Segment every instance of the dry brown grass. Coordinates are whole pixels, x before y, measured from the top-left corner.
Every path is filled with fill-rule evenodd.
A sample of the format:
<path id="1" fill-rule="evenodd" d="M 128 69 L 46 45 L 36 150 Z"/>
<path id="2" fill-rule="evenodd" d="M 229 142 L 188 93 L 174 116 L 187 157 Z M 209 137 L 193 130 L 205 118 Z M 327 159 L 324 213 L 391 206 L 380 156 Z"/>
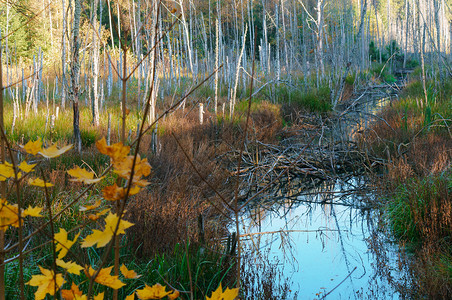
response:
<path id="1" fill-rule="evenodd" d="M 130 215 L 129 220 L 135 224 L 131 240 L 134 246 L 139 248 L 139 255 L 146 256 L 171 251 L 176 244 L 188 240 L 192 243 L 200 242 L 198 223 L 199 216 L 202 215 L 204 220 L 205 239 L 208 241 L 226 233 L 225 224 L 220 222 L 218 209 L 224 207 L 211 187 L 218 191 L 225 199 L 232 199 L 233 187 L 227 165 L 232 162 L 228 158 L 227 152 L 238 149 L 243 138 L 244 122 L 239 119 L 231 122 L 227 121 L 218 122 L 212 115 L 207 114 L 203 125 L 199 125 L 197 112 L 193 111 L 185 115 L 180 112 L 168 117 L 159 124 L 159 151 L 154 155 L 150 156 L 149 161 L 152 167 L 151 184 L 146 192 L 141 193 L 129 204 L 128 211 Z M 273 140 L 281 126 L 281 122 L 275 112 L 269 112 L 264 109 L 253 112 L 250 123 L 251 133 L 248 140 L 261 139 L 268 141 Z M 195 170 L 174 138 L 173 133 L 177 138 L 180 144 L 202 177 L 209 182 L 210 187 L 203 181 Z M 150 139 L 146 137 L 143 149 L 149 149 Z M 217 207 L 210 205 L 209 201 L 213 202 Z"/>
<path id="2" fill-rule="evenodd" d="M 404 179 L 417 175 L 424 176 L 438 174 L 446 170 L 451 167 L 452 157 L 452 138 L 447 130 L 440 130 L 433 128 L 428 129 L 424 127 L 422 118 L 409 110 L 403 114 L 394 109 L 388 108 L 379 116 L 385 121 L 379 120 L 369 131 L 368 129 L 364 138 L 364 144 L 368 146 L 373 155 L 384 158 L 388 160 L 388 169 L 390 179 Z"/>
<path id="3" fill-rule="evenodd" d="M 385 176 L 379 179 L 379 184 L 383 192 L 389 198 L 385 206 L 386 218 L 394 235 L 401 243 L 401 249 L 408 247 L 407 255 L 403 260 L 410 276 L 409 283 L 403 293 L 407 296 L 416 299 L 452 299 L 452 248 L 451 244 L 452 230 L 452 195 L 451 191 L 452 141 L 449 130 L 443 126 L 444 122 L 436 123 L 431 126 L 425 126 L 424 112 L 414 105 L 394 103 L 394 106 L 386 108 L 379 116 L 382 120 L 377 121 L 366 133 L 363 138 L 363 143 L 371 155 L 385 159 Z"/>

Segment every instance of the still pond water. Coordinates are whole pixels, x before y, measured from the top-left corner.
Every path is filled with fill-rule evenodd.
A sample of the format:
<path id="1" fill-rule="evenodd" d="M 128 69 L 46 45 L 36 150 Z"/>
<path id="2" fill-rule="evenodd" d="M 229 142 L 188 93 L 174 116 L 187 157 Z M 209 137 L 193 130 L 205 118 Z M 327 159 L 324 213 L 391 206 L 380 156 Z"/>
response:
<path id="1" fill-rule="evenodd" d="M 398 269 L 399 248 L 386 240 L 382 243 L 373 238 L 378 226 L 377 210 L 367 209 L 366 204 L 376 196 L 368 189 L 366 178 L 355 176 L 323 183 L 308 189 L 302 185 L 293 184 L 262 196 L 258 205 L 249 206 L 242 217 L 245 246 L 253 258 L 247 268 L 255 268 L 261 265 L 272 265 L 282 277 L 274 278 L 280 285 L 284 279 L 289 291 L 282 299 L 320 299 L 326 295 L 326 299 L 398 299 L 402 297 L 395 291 L 392 283 L 404 275 Z M 356 131 L 368 126 L 372 115 L 386 105 L 392 99 L 366 97 L 366 101 L 359 108 L 347 112 L 350 117 L 341 122 L 339 128 L 343 131 L 342 138 L 353 139 Z"/>

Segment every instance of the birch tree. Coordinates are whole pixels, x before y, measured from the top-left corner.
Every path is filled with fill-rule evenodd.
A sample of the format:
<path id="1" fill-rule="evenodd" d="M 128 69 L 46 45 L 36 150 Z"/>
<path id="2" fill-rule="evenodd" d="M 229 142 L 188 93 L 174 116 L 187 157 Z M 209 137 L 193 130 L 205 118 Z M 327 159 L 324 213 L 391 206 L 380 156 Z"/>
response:
<path id="1" fill-rule="evenodd" d="M 69 92 L 73 107 L 73 135 L 75 148 L 77 152 L 81 152 L 81 140 L 79 110 L 80 82 L 79 84 L 80 74 L 80 67 L 79 56 L 80 44 L 79 37 L 81 12 L 82 0 L 74 0 L 74 7 L 73 22 L 71 38 L 72 38 L 71 53 L 71 59 L 70 63 L 71 69 L 70 76 L 71 80 L 71 84 Z"/>
<path id="2" fill-rule="evenodd" d="M 93 32 L 93 58 L 92 56 L 93 62 L 92 68 L 93 86 L 92 108 L 93 118 L 93 123 L 96 127 L 99 126 L 99 90 L 98 86 L 99 70 L 99 59 L 100 53 L 99 55 L 100 41 L 99 41 L 101 34 L 101 23 L 97 21 L 97 17 L 98 1 L 94 0 L 94 8 L 92 14 L 92 23 L 91 21 Z M 98 22 L 98 27 L 96 26 Z M 102 5 L 99 6 L 102 7 Z"/>

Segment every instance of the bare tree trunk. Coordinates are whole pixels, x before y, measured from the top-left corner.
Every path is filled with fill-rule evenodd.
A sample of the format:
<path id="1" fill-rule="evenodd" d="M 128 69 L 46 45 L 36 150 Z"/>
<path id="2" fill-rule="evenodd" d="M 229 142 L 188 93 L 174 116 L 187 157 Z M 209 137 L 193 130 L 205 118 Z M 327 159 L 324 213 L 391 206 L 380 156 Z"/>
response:
<path id="1" fill-rule="evenodd" d="M 191 47 L 191 41 L 190 37 L 189 30 L 186 19 L 184 11 L 183 2 L 183 0 L 179 0 L 179 3 L 181 8 L 181 12 L 182 24 L 184 28 L 184 36 L 186 41 L 187 53 L 188 51 L 187 55 L 189 59 L 189 64 L 190 72 L 194 73 L 193 65 L 193 61 Z"/>
<path id="2" fill-rule="evenodd" d="M 317 50 L 316 52 L 319 65 L 321 73 L 321 77 L 323 80 L 325 69 L 324 71 L 323 52 L 323 35 L 324 19 L 323 15 L 324 15 L 325 0 L 318 0 L 317 3 L 317 41 L 318 39 L 317 46 Z"/>
<path id="3" fill-rule="evenodd" d="M 62 58 L 61 56 L 62 62 L 62 93 L 61 104 L 63 110 L 65 108 L 66 96 L 67 92 L 66 73 L 66 40 L 67 22 L 66 9 L 65 0 L 62 0 L 63 25 L 62 44 Z"/>
<path id="4" fill-rule="evenodd" d="M 113 31 L 112 20 L 111 11 L 110 0 L 107 0 L 108 9 L 109 13 L 109 21 L 110 31 L 110 35 L 111 41 L 112 51 L 114 51 L 114 44 Z"/>
<path id="5" fill-rule="evenodd" d="M 289 67 L 288 52 L 288 48 L 286 34 L 285 16 L 284 3 L 286 1 L 281 1 L 281 13 L 282 27 L 283 33 L 284 49 L 285 65 L 284 63 L 286 74 L 289 72 Z"/>
<path id="6" fill-rule="evenodd" d="M 70 94 L 73 105 L 73 122 L 74 140 L 75 148 L 77 152 L 81 152 L 81 136 L 80 132 L 79 109 L 79 100 L 80 86 L 79 82 L 80 72 L 79 51 L 80 47 L 79 38 L 80 21 L 82 0 L 75 0 L 74 5 L 74 12 L 72 33 L 71 60 L 71 88 L 69 92 Z"/>
<path id="7" fill-rule="evenodd" d="M 276 74 L 277 86 L 279 83 L 281 70 L 280 61 L 280 34 L 279 29 L 280 31 L 279 24 L 279 9 L 277 4 L 275 4 L 275 16 L 276 36 L 276 49 L 275 47 L 276 55 L 276 64 L 275 68 L 276 70 Z"/>
<path id="8" fill-rule="evenodd" d="M 409 11 L 409 1 L 407 0 L 405 0 L 405 40 L 404 53 L 403 68 L 407 67 L 406 66 L 407 54 L 408 50 L 408 29 Z"/>
<path id="9" fill-rule="evenodd" d="M 355 43 L 354 43 L 350 59 L 347 63 L 346 66 L 344 73 L 342 77 L 339 82 L 339 86 L 336 90 L 334 95 L 332 98 L 332 102 L 333 109 L 335 108 L 340 99 L 341 99 L 345 83 L 345 79 L 346 79 L 350 70 L 350 68 L 352 64 L 352 60 L 355 58 L 358 47 L 359 42 L 362 34 L 365 16 L 366 16 L 367 8 L 367 0 L 361 0 L 363 1 L 362 5 L 360 25 L 359 28 Z"/>
<path id="10" fill-rule="evenodd" d="M 217 70 L 215 74 L 215 90 L 214 109 L 215 115 L 217 115 L 218 97 L 218 82 L 219 70 L 218 72 L 219 60 L 219 22 L 217 18 L 216 23 L 216 39 L 215 58 L 215 70 Z"/>
<path id="11" fill-rule="evenodd" d="M 93 31 L 93 65 L 92 69 L 93 83 L 93 95 L 92 99 L 93 115 L 93 123 L 96 127 L 99 126 L 99 90 L 98 86 L 99 70 L 99 58 L 100 54 L 99 51 L 100 43 L 99 39 L 101 35 L 101 23 L 99 19 L 99 24 L 98 33 L 94 32 L 97 30 L 96 25 L 97 19 L 97 15 L 98 1 L 94 0 L 94 5 L 92 23 Z"/>
<path id="12" fill-rule="evenodd" d="M 444 81 L 443 74 L 443 67 L 441 55 L 441 32 L 440 15 L 440 11 L 441 5 L 437 2 L 440 0 L 433 0 L 434 8 L 434 13 L 436 29 L 436 44 L 437 60 L 439 72 L 440 81 L 441 85 Z"/>
<path id="13" fill-rule="evenodd" d="M 236 101 L 236 95 L 239 78 L 240 69 L 241 61 L 242 56 L 244 52 L 246 41 L 246 37 L 247 29 L 246 27 L 245 34 L 243 37 L 243 42 L 241 51 L 238 59 L 237 60 L 237 65 L 236 69 L 235 82 L 233 92 L 233 94 L 231 98 L 231 101 L 230 106 L 231 104 L 230 111 L 230 118 L 232 119 L 234 113 L 234 109 Z"/>
<path id="14" fill-rule="evenodd" d="M 50 40 L 51 46 L 52 48 L 54 44 L 53 43 L 53 27 L 52 16 L 51 3 L 50 5 L 51 1 L 52 0 L 48 0 L 49 4 L 48 8 L 49 10 L 49 24 Z"/>
<path id="15" fill-rule="evenodd" d="M 149 60 L 151 65 L 148 71 L 149 88 L 151 89 L 151 96 L 149 99 L 150 103 L 149 112 L 148 118 L 150 124 L 154 123 L 156 110 L 155 108 L 156 104 L 156 100 L 158 92 L 158 76 L 155 76 L 156 72 L 153 70 L 157 68 L 157 62 L 158 48 L 156 45 L 157 38 L 157 34 L 158 34 L 156 29 L 158 13 L 157 5 L 153 5 L 152 10 L 151 35 L 148 42 L 151 46 L 150 49 L 155 47 L 152 51 L 150 55 L 150 59 Z"/>
<path id="16" fill-rule="evenodd" d="M 4 263 L 5 255 L 4 249 L 5 243 L 5 232 L 2 230 L 0 230 L 0 300 L 5 300 L 5 267 Z M 0 33 L 0 124 L 0 128 L 4 128 L 4 110 L 3 95 L 4 91 L 3 84 L 2 48 L 1 41 L 1 30 Z M 0 136 L 0 155 L 1 163 L 5 164 L 5 141 L 2 134 Z M 6 181 L 2 181 L 0 184 L 0 191 L 2 199 L 6 199 Z"/>
<path id="17" fill-rule="evenodd" d="M 420 39 L 421 43 L 420 48 L 421 66 L 422 74 L 421 73 L 422 78 L 422 82 L 424 94 L 424 102 L 425 100 L 423 107 L 427 106 L 428 104 L 428 96 L 426 86 L 425 62 L 424 58 L 425 54 L 425 39 L 426 25 L 424 22 L 423 26 L 422 39 Z M 419 37 L 421 37 L 421 32 L 420 25 L 418 29 Z M 419 13 L 419 5 L 418 7 L 418 15 Z M 418 4 L 419 4 L 419 0 L 418 0 Z M 419 19 L 419 14 L 418 17 Z"/>

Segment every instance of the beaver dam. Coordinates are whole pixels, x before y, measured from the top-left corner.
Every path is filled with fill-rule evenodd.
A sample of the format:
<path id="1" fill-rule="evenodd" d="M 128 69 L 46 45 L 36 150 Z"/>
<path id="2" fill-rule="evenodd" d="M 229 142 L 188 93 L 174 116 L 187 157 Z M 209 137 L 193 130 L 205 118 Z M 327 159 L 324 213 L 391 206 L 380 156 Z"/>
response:
<path id="1" fill-rule="evenodd" d="M 368 155 L 359 144 L 359 136 L 376 117 L 375 113 L 390 102 L 396 95 L 394 90 L 369 89 L 346 106 L 334 117 L 326 119 L 310 116 L 300 116 L 300 125 L 290 127 L 283 132 L 280 144 L 274 145 L 253 141 L 253 150 L 243 152 L 241 167 L 233 171 L 234 176 L 239 174 L 242 179 L 238 195 L 244 208 L 241 218 L 241 237 L 246 251 L 244 285 L 249 299 L 255 298 L 258 292 L 264 290 L 262 297 L 281 299 L 316 299 L 328 296 L 335 299 L 396 299 L 400 297 L 393 283 L 403 279 L 403 271 L 398 269 L 398 247 L 383 239 L 377 210 L 372 210 L 378 203 L 377 190 L 372 184 L 371 176 L 377 176 L 384 161 Z M 239 152 L 230 154 L 239 158 Z"/>

